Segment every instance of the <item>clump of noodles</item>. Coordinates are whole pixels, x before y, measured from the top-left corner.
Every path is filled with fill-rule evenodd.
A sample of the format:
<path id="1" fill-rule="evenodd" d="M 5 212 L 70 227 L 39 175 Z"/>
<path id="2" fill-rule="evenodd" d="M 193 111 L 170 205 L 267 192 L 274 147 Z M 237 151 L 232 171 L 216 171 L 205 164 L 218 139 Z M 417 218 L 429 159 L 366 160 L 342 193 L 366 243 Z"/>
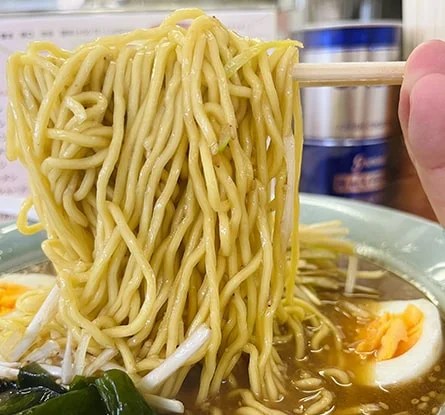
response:
<path id="1" fill-rule="evenodd" d="M 32 43 L 26 52 L 13 54 L 8 61 L 8 91 L 10 99 L 8 118 L 7 153 L 10 160 L 19 159 L 28 170 L 31 193 L 18 219 L 19 229 L 27 235 L 44 228 L 49 236 L 42 246 L 57 271 L 57 286 L 49 293 L 28 293 L 18 303 L 19 314 L 1 319 L 0 352 L 3 360 L 24 361 L 29 353 L 48 349 L 48 341 L 55 343 L 61 352 L 52 356 L 54 365 L 61 365 L 62 377 L 67 381 L 77 374 L 91 375 L 109 367 L 124 368 L 148 393 L 168 397 L 175 397 L 193 364 L 202 365 L 198 398 L 199 404 L 218 393 L 223 380 L 228 379 L 241 356 L 247 356 L 250 392 L 239 392 L 244 404 L 256 413 L 263 411 L 261 400 L 277 401 L 286 391 L 285 365 L 275 347 L 276 340 L 295 342 L 295 358 L 303 357 L 311 340 L 317 346 L 330 334 L 340 341 L 335 328 L 301 292 L 302 283 L 296 280 L 299 262 L 298 185 L 302 146 L 302 126 L 298 86 L 291 75 L 298 58 L 297 41 L 264 42 L 243 38 L 225 28 L 218 20 L 198 10 L 176 11 L 158 27 L 100 39 L 69 52 L 48 43 Z M 308 317 L 320 327 L 318 339 L 308 339 L 303 326 Z M 28 226 L 25 214 L 34 205 L 41 223 Z M 323 249 L 335 248 L 329 235 L 301 244 L 316 242 Z M 339 251 L 351 253 L 351 246 L 340 244 Z M 181 355 L 181 346 L 185 346 L 194 353 Z M 177 24 L 186 19 L 190 24 L 187 30 Z"/>

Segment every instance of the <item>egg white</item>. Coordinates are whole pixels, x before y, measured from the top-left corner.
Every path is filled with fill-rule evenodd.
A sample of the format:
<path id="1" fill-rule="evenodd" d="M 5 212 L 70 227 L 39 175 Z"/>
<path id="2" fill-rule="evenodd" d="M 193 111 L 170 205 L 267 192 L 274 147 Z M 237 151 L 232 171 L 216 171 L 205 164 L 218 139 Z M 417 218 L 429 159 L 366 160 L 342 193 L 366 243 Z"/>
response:
<path id="1" fill-rule="evenodd" d="M 50 288 L 54 285 L 56 281 L 55 277 L 51 275 L 43 274 L 29 273 L 31 274 L 8 274 L 0 276 L 0 288 L 2 283 L 6 282 L 24 286 L 30 289 Z"/>
<path id="2" fill-rule="evenodd" d="M 396 301 L 389 301 L 380 303 L 378 307 L 378 315 L 382 315 L 386 312 L 397 314 L 402 314 L 410 303 L 414 305 L 424 314 L 423 326 L 423 330 L 420 338 L 413 347 L 403 354 L 394 358 L 383 361 L 373 363 L 375 367 L 373 379 L 373 384 L 381 387 L 405 383 L 414 380 L 428 372 L 437 362 L 442 352 L 443 344 L 441 321 L 440 315 L 437 308 L 429 301 L 425 299 L 416 299 L 418 300 Z"/>
<path id="3" fill-rule="evenodd" d="M 52 288 L 56 282 L 56 278 L 53 276 L 45 274 L 6 274 L 0 276 L 0 289 L 3 283 L 8 283 L 20 285 L 29 289 L 29 290 L 38 289 L 46 289 L 48 290 Z M 0 319 L 5 318 L 9 318 L 14 316 L 18 316 L 21 314 L 14 308 L 8 312 L 0 316 Z"/>

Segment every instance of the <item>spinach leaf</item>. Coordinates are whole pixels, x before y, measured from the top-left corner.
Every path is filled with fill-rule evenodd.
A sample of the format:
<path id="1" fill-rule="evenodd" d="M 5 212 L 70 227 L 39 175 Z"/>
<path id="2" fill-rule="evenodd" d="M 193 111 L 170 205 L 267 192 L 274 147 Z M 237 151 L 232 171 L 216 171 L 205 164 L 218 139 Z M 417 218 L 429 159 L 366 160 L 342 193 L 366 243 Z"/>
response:
<path id="1" fill-rule="evenodd" d="M 91 415 L 107 415 L 104 405 L 97 390 L 93 385 L 80 390 L 72 391 L 49 400 L 42 404 L 32 407 L 17 414 L 18 415 Z"/>
<path id="2" fill-rule="evenodd" d="M 136 388 L 129 376 L 123 371 L 113 369 L 104 373 L 100 378 L 96 379 L 95 384 L 106 407 L 108 415 L 131 415 L 135 414 L 142 415 L 156 415 L 156 412 L 150 408 L 143 397 Z"/>
<path id="3" fill-rule="evenodd" d="M 41 386 L 45 387 L 57 393 L 58 394 L 62 394 L 66 392 L 66 389 L 57 383 L 51 375 L 39 365 L 36 363 L 32 363 L 23 367 L 19 370 L 18 379 L 18 385 L 20 389 L 25 388 L 29 388 Z"/>
<path id="4" fill-rule="evenodd" d="M 40 404 L 58 395 L 57 393 L 45 387 L 36 387 L 34 388 L 27 388 L 19 390 L 11 390 L 0 394 L 0 415 L 11 415 L 16 414 L 19 412 Z"/>

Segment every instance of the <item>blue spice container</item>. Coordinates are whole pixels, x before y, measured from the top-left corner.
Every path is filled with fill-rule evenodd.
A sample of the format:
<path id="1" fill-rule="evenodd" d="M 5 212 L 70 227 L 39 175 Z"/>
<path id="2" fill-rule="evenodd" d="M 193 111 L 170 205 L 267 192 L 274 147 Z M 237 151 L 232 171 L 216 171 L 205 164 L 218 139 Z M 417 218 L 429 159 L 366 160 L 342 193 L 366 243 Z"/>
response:
<path id="1" fill-rule="evenodd" d="M 396 115 L 398 88 L 384 86 L 335 87 L 305 88 L 302 93 L 305 141 L 300 189 L 304 192 L 335 195 L 383 204 L 387 179 L 387 172 L 389 141 L 398 131 Z M 401 48 L 401 26 L 399 22 L 378 21 L 366 23 L 338 23 L 329 27 L 317 25 L 310 26 L 292 36 L 303 41 L 305 47 L 301 53 L 301 61 L 314 63 L 366 61 L 390 61 L 399 59 Z"/>

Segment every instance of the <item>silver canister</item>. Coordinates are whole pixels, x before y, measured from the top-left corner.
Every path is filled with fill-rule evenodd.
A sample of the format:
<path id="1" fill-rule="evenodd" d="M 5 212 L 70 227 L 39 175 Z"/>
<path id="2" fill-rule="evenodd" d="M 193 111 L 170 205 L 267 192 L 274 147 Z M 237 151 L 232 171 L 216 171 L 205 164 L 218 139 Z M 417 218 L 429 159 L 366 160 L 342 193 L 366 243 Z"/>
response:
<path id="1" fill-rule="evenodd" d="M 356 87 L 335 87 L 307 88 L 302 92 L 304 122 L 305 144 L 301 181 L 301 190 L 305 192 L 331 194 L 379 203 L 383 203 L 387 178 L 386 174 L 389 152 L 389 140 L 397 130 L 397 88 L 384 86 L 358 86 Z M 399 59 L 401 47 L 401 24 L 393 22 L 340 23 L 327 27 L 318 25 L 306 28 L 299 36 L 305 44 L 305 48 L 301 55 L 301 61 L 314 63 L 376 61 L 389 61 Z"/>
<path id="2" fill-rule="evenodd" d="M 398 131 L 397 110 L 398 88 L 383 86 L 358 86 L 354 87 L 323 87 L 305 88 L 302 92 L 302 97 L 305 140 L 300 190 L 309 193 L 329 194 L 379 203 L 384 203 L 389 153 L 389 141 Z M 401 20 L 377 19 L 383 15 L 384 5 L 383 1 L 371 0 L 307 0 L 300 10 L 300 21 L 292 32 L 292 37 L 301 40 L 304 45 L 300 57 L 300 61 L 314 63 L 382 61 L 399 60 L 401 53 Z"/>

